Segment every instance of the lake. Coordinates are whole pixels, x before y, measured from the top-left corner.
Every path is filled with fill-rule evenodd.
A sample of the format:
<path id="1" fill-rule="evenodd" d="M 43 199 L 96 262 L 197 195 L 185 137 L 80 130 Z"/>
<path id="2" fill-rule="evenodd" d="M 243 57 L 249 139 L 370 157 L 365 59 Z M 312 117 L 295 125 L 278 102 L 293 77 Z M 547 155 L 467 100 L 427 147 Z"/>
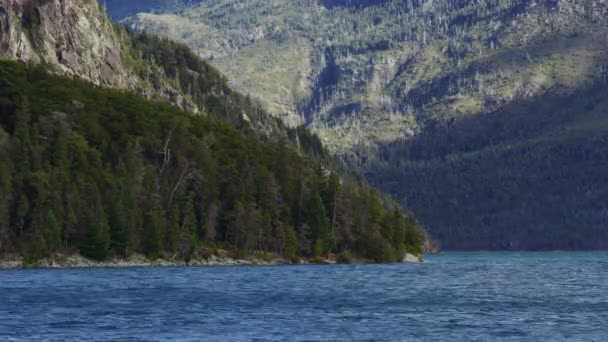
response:
<path id="1" fill-rule="evenodd" d="M 38 340 L 51 341 L 81 340 L 94 341 L 277 341 L 503 341 L 605 341 L 608 337 L 608 253 L 450 253 L 428 256 L 424 264 L 348 265 L 170 268 L 17 270 L 0 270 L 0 341 Z"/>

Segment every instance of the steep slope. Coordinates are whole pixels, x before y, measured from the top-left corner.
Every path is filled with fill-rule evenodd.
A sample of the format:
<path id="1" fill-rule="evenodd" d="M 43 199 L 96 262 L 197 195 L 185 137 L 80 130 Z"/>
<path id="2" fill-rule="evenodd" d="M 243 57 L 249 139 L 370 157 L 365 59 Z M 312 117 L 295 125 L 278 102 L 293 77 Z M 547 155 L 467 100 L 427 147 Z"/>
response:
<path id="1" fill-rule="evenodd" d="M 0 1 L 1 55 L 0 66 L 0 254 L 21 253 L 29 263 L 57 252 L 82 254 L 96 260 L 139 252 L 152 257 L 178 258 L 207 257 L 223 248 L 236 255 L 251 254 L 295 260 L 302 256 L 318 260 L 330 256 L 346 261 L 354 257 L 376 262 L 401 260 L 406 252 L 421 253 L 424 231 L 411 214 L 330 159 L 319 139 L 302 127 L 288 129 L 266 113 L 260 105 L 232 90 L 223 76 L 181 44 L 146 34 L 136 34 L 112 25 L 97 3 L 89 0 L 44 0 Z"/>
<path id="2" fill-rule="evenodd" d="M 608 77 L 608 2 L 603 0 L 482 0 L 478 1 L 416 0 L 249 1 L 215 0 L 170 13 L 142 13 L 123 22 L 136 30 L 144 29 L 181 40 L 230 76 L 235 86 L 270 103 L 271 110 L 289 123 L 304 122 L 319 134 L 330 149 L 358 167 L 366 169 L 369 178 L 413 208 L 447 249 L 550 249 L 607 248 L 608 238 L 605 198 L 605 156 L 606 108 L 603 97 Z"/>
<path id="3" fill-rule="evenodd" d="M 140 0 L 100 0 L 100 2 L 104 7 L 110 17 L 114 20 L 121 20 L 127 17 L 135 15 L 139 13 L 157 13 L 176 12 L 209 0 Z"/>
<path id="4" fill-rule="evenodd" d="M 99 9 L 95 1 L 25 1 L 0 0 L 0 27 L 2 28 L 0 57 L 37 63 L 44 63 L 56 68 L 58 72 L 82 78 L 97 84 L 125 88 L 135 88 L 138 80 L 129 73 L 128 67 L 123 64 L 124 39 L 115 31 L 114 26 Z"/>
<path id="5" fill-rule="evenodd" d="M 395 142 L 381 148 L 378 160 L 366 163 L 367 175 L 373 183 L 390 192 L 414 210 L 430 232 L 445 249 L 484 250 L 541 250 L 608 249 L 608 105 L 606 84 L 597 84 L 577 90 L 568 96 L 548 95 L 514 104 L 492 114 L 459 121 L 450 126 L 438 124 L 428 129 L 412 141 Z"/>
<path id="6" fill-rule="evenodd" d="M 493 111 L 512 102 L 551 91 L 573 90 L 606 73 L 606 44 L 608 4 L 604 1 L 566 0 L 531 1 L 527 0 L 507 1 L 368 1 L 260 1 L 217 0 L 205 2 L 177 13 L 143 13 L 126 20 L 125 24 L 138 30 L 143 29 L 183 41 L 226 73 L 238 88 L 267 102 L 271 110 L 289 123 L 305 122 L 315 129 L 334 152 L 347 153 L 356 145 L 371 146 L 416 135 L 432 119 L 448 120 Z"/>
<path id="7" fill-rule="evenodd" d="M 115 87 L 133 91 L 151 99 L 164 99 L 194 113 L 200 112 L 225 118 L 243 129 L 252 128 L 267 135 L 285 133 L 281 126 L 259 106 L 231 89 L 223 77 L 213 68 L 198 58 L 184 46 L 150 36 L 130 33 L 112 23 L 96 1 L 92 0 L 0 0 L 0 58 L 18 60 L 46 65 L 59 74 L 81 78 L 97 85 Z M 227 107 L 221 108 L 216 105 L 222 99 Z M 238 114 L 227 117 L 227 113 Z"/>
<path id="8" fill-rule="evenodd" d="M 56 252 L 78 252 L 93 259 L 103 259 L 111 255 L 126 256 L 137 251 L 153 258 L 184 259 L 210 257 L 218 247 L 243 256 L 255 253 L 265 257 L 296 260 L 300 257 L 321 258 L 331 253 L 342 255 L 343 262 L 352 256 L 378 262 L 402 260 L 405 252 L 420 253 L 423 231 L 412 216 L 365 184 L 330 169 L 325 162 L 299 153 L 288 141 L 265 142 L 237 130 L 224 120 L 189 114 L 167 104 L 152 103 L 130 93 L 99 87 L 80 80 L 50 75 L 41 67 L 30 67 L 16 62 L 0 61 L 0 253 L 22 253 L 30 263 Z"/>

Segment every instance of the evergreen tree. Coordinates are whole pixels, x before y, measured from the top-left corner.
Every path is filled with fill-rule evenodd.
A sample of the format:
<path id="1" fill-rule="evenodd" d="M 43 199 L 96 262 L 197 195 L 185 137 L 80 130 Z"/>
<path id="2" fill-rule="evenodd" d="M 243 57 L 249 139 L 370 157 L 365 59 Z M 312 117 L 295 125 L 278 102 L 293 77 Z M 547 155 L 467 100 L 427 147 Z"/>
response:
<path id="1" fill-rule="evenodd" d="M 166 252 L 186 260 L 199 250 L 200 240 L 206 245 L 244 252 L 276 252 L 291 260 L 343 251 L 372 260 L 393 260 L 402 250 L 420 251 L 422 239 L 419 225 L 409 216 L 404 219 L 394 203 L 384 199 L 358 180 L 329 170 L 330 162 L 317 145 L 317 139 L 300 130 L 288 134 L 289 139 L 260 138 L 250 132 L 237 131 L 230 123 L 205 116 L 192 116 L 166 104 L 149 102 L 119 91 L 94 87 L 75 79 L 51 76 L 16 63 L 0 61 L 0 95 L 2 99 L 0 123 L 0 254 L 7 251 L 23 253 L 32 262 L 51 253 L 78 248 L 84 256 L 100 260 L 111 254 L 125 256 L 138 251 L 154 259 Z M 301 151 L 314 150 L 318 157 L 312 158 L 289 145 L 293 139 L 300 141 Z M 228 111 L 235 104 L 220 103 L 217 110 Z M 244 99 L 241 104 L 250 110 L 253 105 Z M 171 128 L 174 134 L 167 144 L 167 132 Z M 241 110 L 231 113 L 235 117 L 243 114 Z"/>
<path id="2" fill-rule="evenodd" d="M 312 196 L 308 203 L 306 216 L 307 218 L 307 223 L 311 228 L 312 232 L 311 241 L 314 241 L 314 251 L 315 256 L 319 256 L 328 252 L 329 251 L 330 235 L 330 222 L 321 198 L 318 193 Z"/>
<path id="3" fill-rule="evenodd" d="M 5 138 L 2 136 L 3 132 L 0 128 L 0 255 L 8 249 L 9 234 L 10 228 L 10 200 L 12 197 L 12 183 L 10 170 L 6 162 L 9 160 L 7 155 L 3 151 L 2 140 Z"/>
<path id="4" fill-rule="evenodd" d="M 287 260 L 296 261 L 298 254 L 298 239 L 294 230 L 291 226 L 287 225 L 285 228 L 285 242 L 283 255 Z"/>
<path id="5" fill-rule="evenodd" d="M 205 241 L 209 242 L 215 240 L 217 235 L 217 223 L 219 212 L 219 207 L 217 203 L 211 203 L 207 211 L 205 228 L 204 237 Z"/>
<path id="6" fill-rule="evenodd" d="M 108 214 L 108 218 L 110 234 L 110 248 L 115 254 L 125 257 L 128 253 L 128 249 L 129 221 L 127 215 L 127 213 L 120 191 L 115 190 L 108 205 L 109 207 Z"/>
<path id="7" fill-rule="evenodd" d="M 162 250 L 162 241 L 161 241 L 164 222 L 160 204 L 156 195 L 152 195 L 148 202 L 148 208 L 144 215 L 143 225 L 143 230 L 144 234 L 143 239 L 143 251 L 148 258 L 156 259 L 160 257 Z"/>
<path id="8" fill-rule="evenodd" d="M 85 235 L 80 246 L 80 253 L 84 256 L 96 260 L 103 260 L 109 255 L 110 240 L 108 230 L 106 215 L 100 207 L 97 211 L 89 211 L 86 215 L 86 228 Z"/>
<path id="9" fill-rule="evenodd" d="M 53 211 L 49 209 L 44 218 L 43 229 L 42 231 L 48 253 L 49 252 L 57 251 L 61 246 L 61 226 Z"/>

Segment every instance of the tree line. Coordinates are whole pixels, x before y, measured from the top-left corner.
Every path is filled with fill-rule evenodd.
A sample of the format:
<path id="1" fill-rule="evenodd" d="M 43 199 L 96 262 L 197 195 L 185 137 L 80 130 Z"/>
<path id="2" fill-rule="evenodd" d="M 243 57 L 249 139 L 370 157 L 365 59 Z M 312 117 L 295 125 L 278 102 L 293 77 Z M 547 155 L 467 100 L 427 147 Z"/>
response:
<path id="1" fill-rule="evenodd" d="M 405 252 L 421 253 L 423 231 L 413 216 L 371 187 L 335 168 L 322 157 L 311 157 L 306 151 L 319 150 L 318 139 L 298 129 L 279 139 L 266 141 L 239 131 L 228 122 L 211 116 L 187 114 L 175 106 L 146 100 L 127 92 L 96 87 L 83 81 L 50 75 L 42 68 L 4 60 L 0 65 L 0 253 L 20 253 L 32 262 L 57 252 L 77 252 L 96 260 L 142 253 L 151 258 L 177 258 L 186 260 L 209 255 L 220 248 L 244 255 L 258 253 L 281 256 L 294 261 L 301 257 L 316 258 L 338 255 L 344 260 L 355 257 L 377 262 L 399 260 Z"/>

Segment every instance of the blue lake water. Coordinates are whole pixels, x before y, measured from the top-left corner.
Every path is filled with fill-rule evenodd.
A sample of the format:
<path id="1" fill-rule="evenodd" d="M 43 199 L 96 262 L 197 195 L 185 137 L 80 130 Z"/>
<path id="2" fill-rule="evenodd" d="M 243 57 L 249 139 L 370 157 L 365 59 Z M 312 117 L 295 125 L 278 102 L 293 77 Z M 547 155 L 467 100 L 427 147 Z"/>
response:
<path id="1" fill-rule="evenodd" d="M 247 267 L 20 270 L 0 271 L 0 341 L 64 341 L 69 340 L 106 341 L 421 341 L 608 341 L 608 253 L 556 253 L 447 253 L 428 257 L 425 264 Z"/>

